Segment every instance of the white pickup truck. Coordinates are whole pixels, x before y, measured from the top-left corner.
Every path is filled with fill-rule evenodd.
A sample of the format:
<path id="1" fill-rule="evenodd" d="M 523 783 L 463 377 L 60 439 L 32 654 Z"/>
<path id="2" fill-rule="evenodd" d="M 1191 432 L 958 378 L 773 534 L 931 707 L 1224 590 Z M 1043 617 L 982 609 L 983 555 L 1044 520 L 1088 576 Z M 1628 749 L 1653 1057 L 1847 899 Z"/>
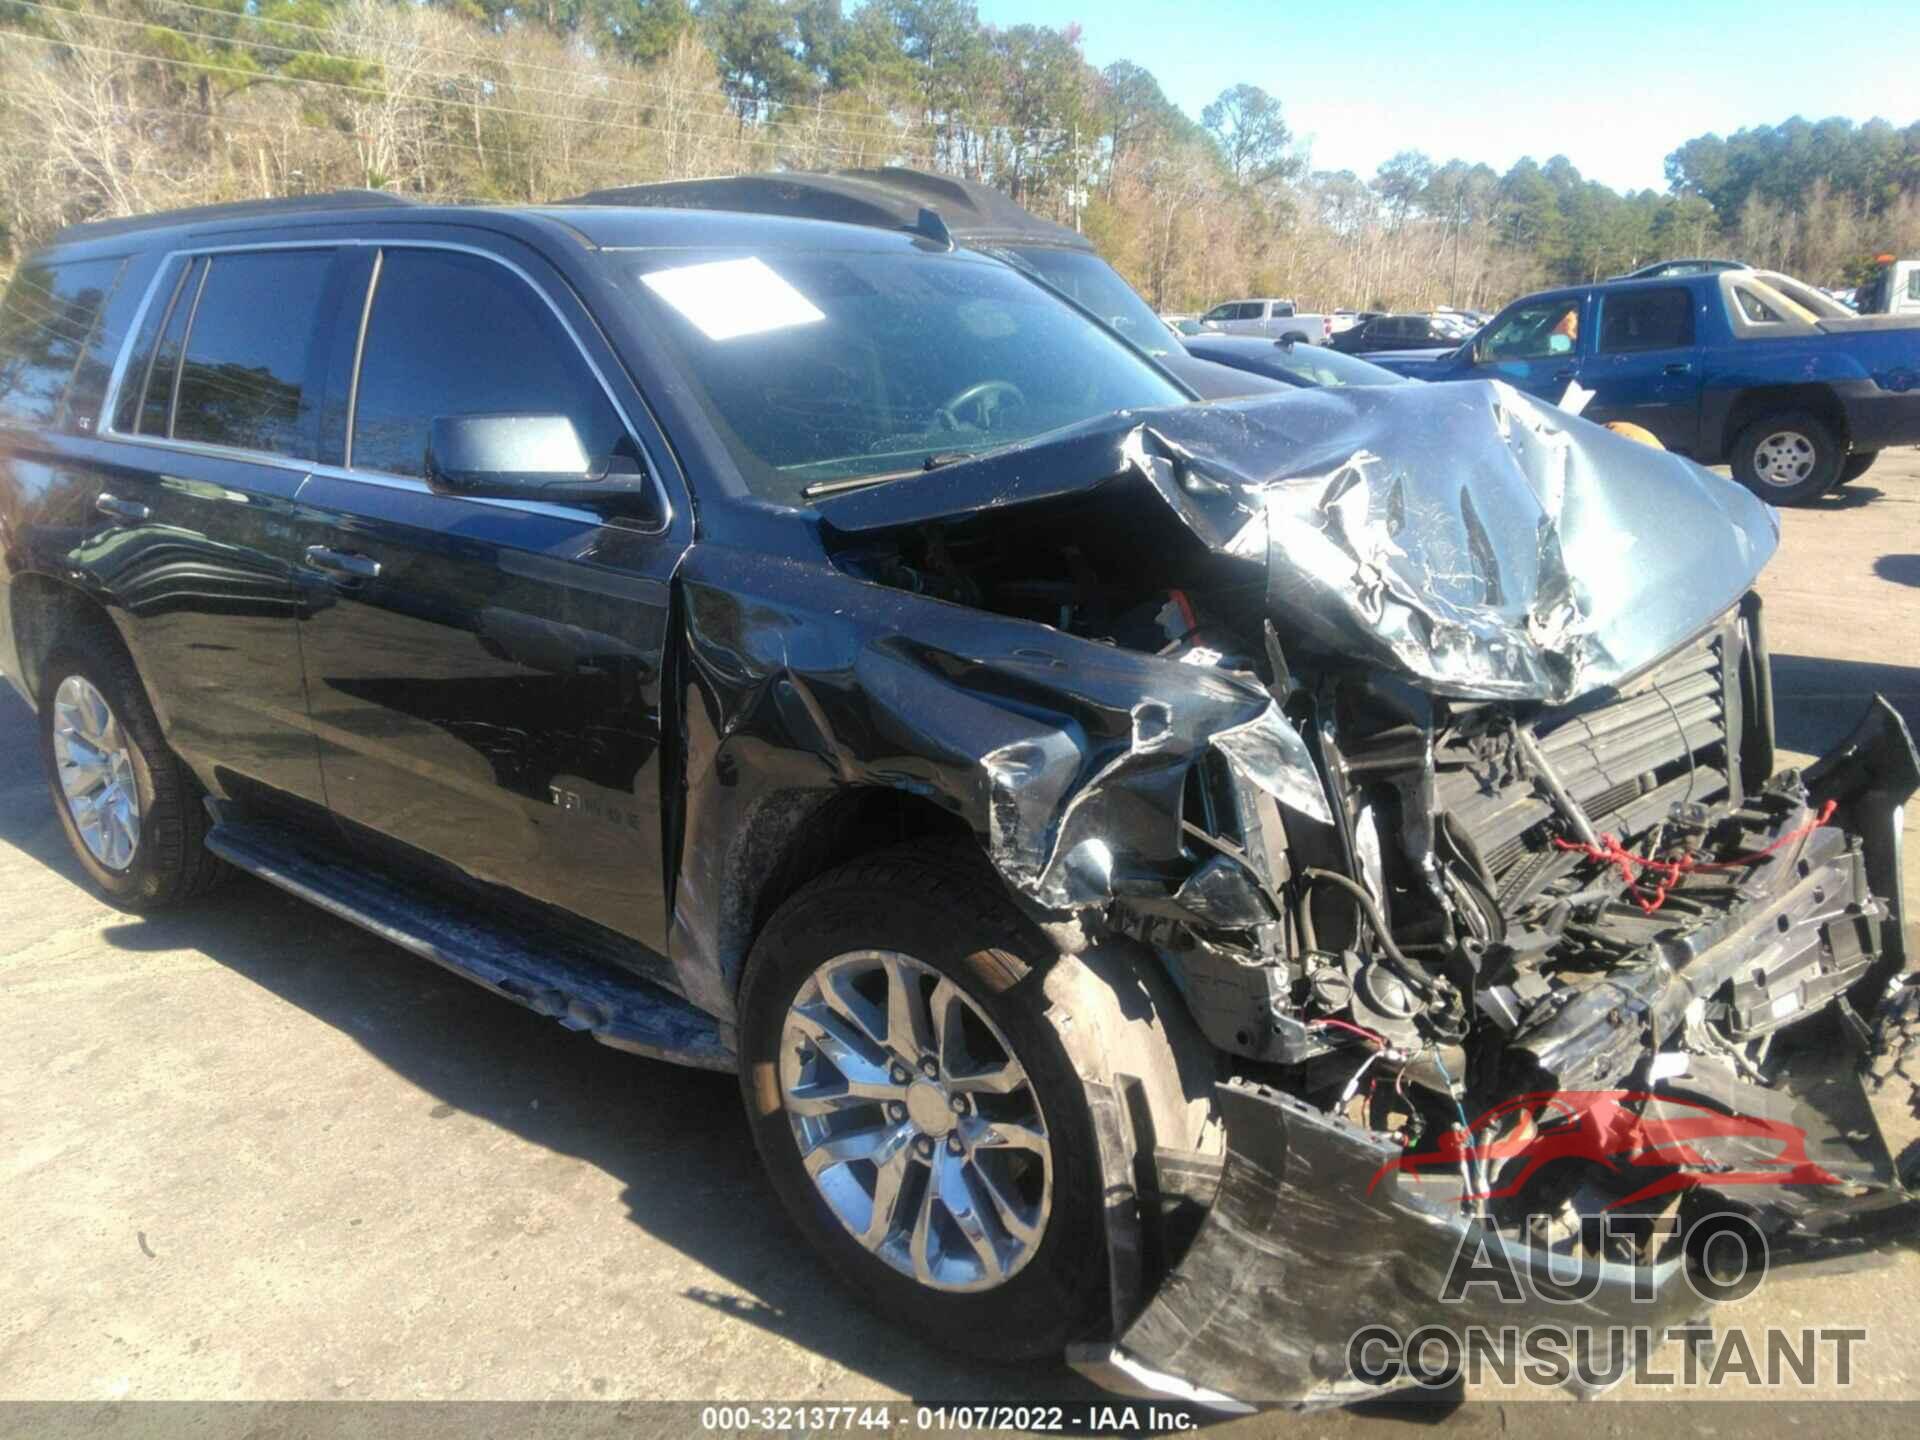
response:
<path id="1" fill-rule="evenodd" d="M 1299 312 L 1291 299 L 1269 298 L 1230 301 L 1216 306 L 1202 317 L 1203 322 L 1210 323 L 1225 333 L 1261 336 L 1279 339 L 1295 336 L 1316 344 L 1325 344 L 1335 330 L 1331 315 Z"/>
<path id="2" fill-rule="evenodd" d="M 1920 314 L 1920 259 L 1897 259 L 1890 254 L 1877 257 L 1880 268 L 1868 282 L 1860 286 L 1856 294 L 1856 306 L 1860 314 Z"/>

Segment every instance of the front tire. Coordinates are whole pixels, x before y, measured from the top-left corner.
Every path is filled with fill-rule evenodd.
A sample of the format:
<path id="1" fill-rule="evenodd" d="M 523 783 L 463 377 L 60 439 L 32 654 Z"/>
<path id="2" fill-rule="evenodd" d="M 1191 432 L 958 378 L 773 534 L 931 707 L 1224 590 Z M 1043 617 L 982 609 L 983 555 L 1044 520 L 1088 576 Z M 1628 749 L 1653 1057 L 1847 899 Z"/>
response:
<path id="1" fill-rule="evenodd" d="M 1014 910 L 991 873 L 962 854 L 933 846 L 906 846 L 855 861 L 807 885 L 776 912 L 752 950 L 741 991 L 742 1084 L 756 1147 L 787 1210 L 812 1245 L 878 1310 L 945 1348 L 996 1361 L 1056 1354 L 1104 1315 L 1106 1272 L 1096 1141 L 1085 1090 L 1047 1014 L 1043 974 L 1058 955 Z"/>
<path id="2" fill-rule="evenodd" d="M 1755 420 L 1743 429 L 1732 448 L 1731 465 L 1735 478 L 1770 504 L 1788 506 L 1808 504 L 1834 487 L 1841 473 L 1843 451 L 1832 432 L 1819 420 L 1805 412 L 1787 412 Z"/>
<path id="3" fill-rule="evenodd" d="M 69 637 L 49 657 L 41 677 L 39 727 L 41 753 L 54 805 L 75 857 L 97 891 L 118 908 L 138 912 L 160 909 L 205 892 L 226 874 L 226 867 L 202 844 L 209 824 L 196 781 L 167 745 L 133 662 L 109 631 L 89 629 Z"/>

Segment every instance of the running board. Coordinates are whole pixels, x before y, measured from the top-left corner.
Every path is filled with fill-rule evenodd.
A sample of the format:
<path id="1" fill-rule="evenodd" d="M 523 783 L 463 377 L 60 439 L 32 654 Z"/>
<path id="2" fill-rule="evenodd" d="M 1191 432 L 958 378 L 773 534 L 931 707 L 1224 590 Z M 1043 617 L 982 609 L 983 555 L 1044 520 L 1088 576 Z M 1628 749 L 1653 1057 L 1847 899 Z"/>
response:
<path id="1" fill-rule="evenodd" d="M 613 1048 L 681 1064 L 730 1072 L 737 1061 L 714 1019 L 664 989 L 563 941 L 480 921 L 437 895 L 419 893 L 316 850 L 291 830 L 265 823 L 222 821 L 206 834 L 206 847 L 228 863 L 571 1029 L 586 1031 Z"/>

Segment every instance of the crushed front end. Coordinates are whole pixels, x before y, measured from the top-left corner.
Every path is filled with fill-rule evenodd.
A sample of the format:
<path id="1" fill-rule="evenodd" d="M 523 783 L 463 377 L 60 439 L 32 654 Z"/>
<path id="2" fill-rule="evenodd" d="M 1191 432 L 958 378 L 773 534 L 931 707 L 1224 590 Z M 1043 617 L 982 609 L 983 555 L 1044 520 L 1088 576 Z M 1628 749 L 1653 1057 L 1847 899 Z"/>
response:
<path id="1" fill-rule="evenodd" d="M 1776 772 L 1768 657 L 1752 581 L 1778 541 L 1774 515 L 1733 484 L 1488 384 L 1334 393 L 1135 417 L 978 467 L 828 507 L 838 563 L 859 576 L 1158 660 L 1128 730 L 1097 756 L 1068 729 L 983 753 L 990 856 L 1066 947 L 1122 939 L 1163 965 L 1222 1064 L 1217 1153 L 1159 1151 L 1118 1103 L 1106 1151 L 1113 1272 L 1113 1333 L 1075 1356 L 1103 1384 L 1213 1403 L 1340 1403 L 1398 1383 L 1353 1367 L 1356 1331 L 1437 1321 L 1630 1327 L 1684 1321 L 1702 1309 L 1696 1221 L 1737 1212 L 1778 1261 L 1853 1253 L 1916 1237 L 1916 1215 L 1856 1078 L 1875 1006 L 1906 971 L 1899 853 L 1902 807 L 1920 784 L 1920 764 L 1900 715 L 1878 701 L 1849 740 L 1809 770 Z M 1545 1291 L 1442 1297 L 1463 1249 L 1493 1248 Z M 956 503 L 986 473 L 997 489 L 991 508 Z"/>
<path id="2" fill-rule="evenodd" d="M 1218 1094 L 1225 1131 L 1223 1161 L 1161 1156 L 1181 1190 L 1143 1196 L 1143 1224 L 1204 1212 L 1195 1237 L 1175 1224 L 1144 1245 L 1162 1264 L 1110 1347 L 1089 1347 L 1079 1361 L 1103 1382 L 1143 1392 L 1258 1403 L 1338 1404 L 1405 1382 L 1355 1370 L 1352 1342 L 1373 1328 L 1404 1337 L 1429 1324 L 1523 1335 L 1544 1324 L 1583 1338 L 1663 1332 L 1706 1311 L 1696 1234 L 1710 1217 L 1747 1216 L 1772 1265 L 1833 1258 L 1920 1239 L 1920 1202 L 1903 1184 L 1860 1082 L 1875 1004 L 1904 969 L 1898 851 L 1900 808 L 1920 782 L 1912 744 L 1897 713 L 1878 700 L 1853 736 L 1811 770 L 1745 781 L 1727 715 L 1742 710 L 1733 677 L 1765 666 L 1751 606 L 1608 703 L 1535 717 L 1534 768 L 1511 755 L 1512 735 L 1479 747 L 1442 725 L 1429 760 L 1395 768 L 1357 737 L 1334 768 L 1336 811 L 1352 828 L 1388 827 L 1351 852 L 1375 904 L 1325 881 L 1295 888 L 1294 928 L 1267 962 L 1225 964 L 1199 943 L 1169 956 L 1215 1041 L 1244 1059 Z M 1483 1246 L 1503 1247 L 1523 1289 L 1447 1295 L 1454 1266 Z M 1409 847 L 1400 795 L 1438 795 L 1430 852 Z M 1680 873 L 1595 858 L 1608 848 L 1572 838 L 1589 829 Z M 1591 1354 L 1566 1377 L 1619 1375 L 1620 1356 Z M 1765 753 L 1764 706 L 1747 709 L 1746 753 Z M 1407 973 L 1387 959 L 1376 924 L 1394 939 Z M 1744 653 L 1756 664 L 1703 667 Z M 1651 698 L 1663 723 L 1641 728 Z"/>

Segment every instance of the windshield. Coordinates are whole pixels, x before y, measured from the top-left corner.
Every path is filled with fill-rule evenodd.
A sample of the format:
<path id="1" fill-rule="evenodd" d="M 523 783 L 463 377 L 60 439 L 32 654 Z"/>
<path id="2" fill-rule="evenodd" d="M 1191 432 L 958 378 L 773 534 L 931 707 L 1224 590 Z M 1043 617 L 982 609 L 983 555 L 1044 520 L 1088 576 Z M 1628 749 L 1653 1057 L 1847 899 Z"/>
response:
<path id="1" fill-rule="evenodd" d="M 783 505 L 804 505 L 810 489 L 872 477 L 913 473 L 1122 409 L 1187 403 L 1187 397 L 1152 365 L 1041 287 L 1001 264 L 961 253 L 781 250 L 755 255 L 735 250 L 608 251 L 624 288 L 643 307 L 720 432 L 754 495 Z"/>
<path id="2" fill-rule="evenodd" d="M 987 252 L 1033 273 L 1120 333 L 1126 340 L 1155 358 L 1174 353 L 1172 337 L 1151 307 L 1109 264 L 1096 255 L 1082 251 L 1035 246 L 990 247 Z"/>

